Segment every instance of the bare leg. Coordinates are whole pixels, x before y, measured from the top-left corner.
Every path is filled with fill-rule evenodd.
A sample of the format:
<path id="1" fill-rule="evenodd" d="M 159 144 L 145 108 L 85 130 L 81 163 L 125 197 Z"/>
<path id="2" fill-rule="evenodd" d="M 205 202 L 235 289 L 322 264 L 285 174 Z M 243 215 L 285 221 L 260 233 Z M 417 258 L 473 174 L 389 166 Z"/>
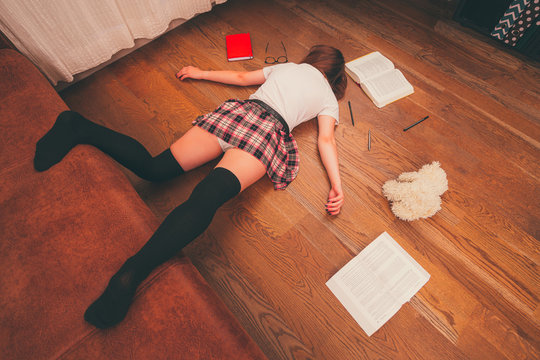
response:
<path id="1" fill-rule="evenodd" d="M 171 152 L 182 168 L 186 171 L 188 171 L 198 167 L 216 158 L 223 153 L 223 152 L 216 136 L 196 126 L 195 126 L 189 130 L 179 139 L 172 144 L 170 148 Z"/>
<path id="2" fill-rule="evenodd" d="M 256 158 L 252 155 L 244 151 L 236 148 L 227 151 L 220 162 L 218 163 L 217 167 L 221 167 L 229 170 L 239 179 L 241 186 L 241 191 L 243 191 L 266 174 L 266 167 Z"/>

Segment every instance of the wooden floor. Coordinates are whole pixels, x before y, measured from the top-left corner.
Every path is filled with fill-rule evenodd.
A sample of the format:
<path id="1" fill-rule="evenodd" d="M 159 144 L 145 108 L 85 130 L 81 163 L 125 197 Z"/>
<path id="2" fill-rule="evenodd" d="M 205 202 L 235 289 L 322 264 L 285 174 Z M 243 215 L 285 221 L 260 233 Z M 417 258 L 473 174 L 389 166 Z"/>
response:
<path id="1" fill-rule="evenodd" d="M 246 98 L 255 90 L 198 81 L 178 82 L 173 74 L 184 65 L 192 64 L 208 69 L 257 69 L 263 66 L 265 44 L 271 40 L 272 54 L 279 54 L 279 40 L 285 43 L 290 61 L 299 62 L 311 45 L 322 43 L 340 47 L 348 61 L 377 49 L 391 59 L 415 87 L 415 94 L 378 110 L 356 85 L 349 83 L 345 98 L 340 103 L 341 122 L 336 131 L 346 202 L 339 217 L 328 217 L 323 208 L 329 186 L 316 149 L 316 122 L 303 124 L 294 131 L 301 153 L 301 174 L 286 191 L 274 191 L 271 182 L 265 178 L 225 205 L 218 213 L 209 229 L 184 251 L 270 359 L 535 359 L 540 357 L 539 263 L 540 213 L 540 69 L 530 61 L 516 57 L 449 20 L 444 1 L 394 0 L 379 2 L 348 0 L 231 0 L 198 17 L 61 93 L 68 106 L 96 121 L 137 138 L 154 154 L 158 154 L 191 127 L 192 118 L 211 110 L 228 98 Z M 431 274 L 430 280 L 411 301 L 374 335 L 368 338 L 326 287 L 325 282 L 357 253 L 385 230 Z M 380 190 L 383 183 L 406 171 L 413 171 L 437 159 L 449 179 L 449 190 L 444 194 L 442 210 L 430 219 L 411 222 L 397 220 Z M 215 165 L 215 161 L 166 184 L 150 184 L 125 171 L 140 194 L 160 219 L 187 198 L 195 184 Z M 250 31 L 256 59 L 228 64 L 225 58 L 224 35 Z M 405 133 L 403 128 L 428 114 L 429 119 Z M 355 116 L 355 127 L 351 123 L 347 103 L 350 99 Z M 367 150 L 367 130 L 372 134 L 372 151 Z"/>

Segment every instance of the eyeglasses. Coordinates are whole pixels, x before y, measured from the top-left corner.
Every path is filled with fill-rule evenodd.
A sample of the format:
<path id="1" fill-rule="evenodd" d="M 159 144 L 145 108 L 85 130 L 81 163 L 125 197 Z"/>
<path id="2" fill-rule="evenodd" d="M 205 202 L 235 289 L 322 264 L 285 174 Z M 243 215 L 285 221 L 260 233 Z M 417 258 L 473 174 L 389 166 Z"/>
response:
<path id="1" fill-rule="evenodd" d="M 280 56 L 276 58 L 272 56 L 267 56 L 267 52 L 269 44 L 269 42 L 267 43 L 265 51 L 265 63 L 268 64 L 283 63 L 287 63 L 288 61 L 286 49 L 282 41 L 281 40 L 281 44 L 285 53 L 285 55 L 284 56 Z"/>

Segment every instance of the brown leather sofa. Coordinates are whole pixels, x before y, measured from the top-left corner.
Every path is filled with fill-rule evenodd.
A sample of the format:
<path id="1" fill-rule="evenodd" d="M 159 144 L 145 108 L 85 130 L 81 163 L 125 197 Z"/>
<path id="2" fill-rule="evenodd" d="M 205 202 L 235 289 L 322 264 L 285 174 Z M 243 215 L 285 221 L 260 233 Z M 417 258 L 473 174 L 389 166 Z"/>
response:
<path id="1" fill-rule="evenodd" d="M 23 56 L 12 50 L 2 49 L 0 56 L 0 359 L 265 359 L 262 353 L 186 257 L 179 255 L 153 272 L 138 290 L 137 297 L 126 319 L 116 327 L 100 331 L 83 320 L 84 311 L 106 286 L 109 278 L 120 266 L 127 257 L 139 249 L 160 225 L 113 160 L 90 146 L 78 146 L 60 163 L 43 173 L 36 172 L 32 166 L 36 142 L 53 124 L 57 115 L 68 108 L 40 72 Z"/>

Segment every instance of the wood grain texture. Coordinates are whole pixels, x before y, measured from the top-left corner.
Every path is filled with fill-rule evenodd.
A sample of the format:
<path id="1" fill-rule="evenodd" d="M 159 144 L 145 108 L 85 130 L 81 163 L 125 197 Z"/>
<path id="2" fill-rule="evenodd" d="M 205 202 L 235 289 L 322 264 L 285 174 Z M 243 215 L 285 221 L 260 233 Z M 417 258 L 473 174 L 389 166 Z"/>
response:
<path id="1" fill-rule="evenodd" d="M 537 64 L 508 52 L 450 20 L 455 1 L 393 0 L 382 2 L 343 0 L 269 0 L 231 0 L 195 18 L 61 93 L 68 106 L 97 121 L 139 139 L 153 155 L 159 153 L 190 128 L 192 120 L 230 98 L 247 98 L 256 88 L 245 88 L 200 81 L 178 81 L 173 74 L 185 64 L 210 69 L 254 70 L 264 66 L 265 45 L 285 43 L 290 61 L 299 62 L 313 44 L 323 43 L 339 47 L 348 61 L 377 49 L 390 58 L 412 83 L 416 93 L 379 110 L 350 79 L 344 100 L 340 102 L 340 125 L 335 129 L 346 201 L 341 215 L 331 218 L 323 211 L 329 185 L 317 151 L 315 122 L 304 123 L 293 131 L 300 147 L 301 169 L 298 178 L 284 191 L 274 191 L 270 180 L 263 179 L 220 208 L 207 232 L 183 250 L 270 359 L 534 359 L 540 357 L 539 273 L 540 239 L 540 70 Z M 367 337 L 324 284 L 330 277 L 383 231 L 388 231 L 432 276 L 416 296 L 373 336 Z M 449 189 L 443 196 L 442 210 L 430 219 L 408 222 L 397 220 L 380 190 L 384 182 L 437 159 L 448 175 Z M 151 184 L 124 170 L 141 196 L 161 220 L 189 195 L 194 186 L 216 165 L 216 160 L 167 183 Z M 226 62 L 224 43 L 225 34 L 251 32 L 255 57 L 252 61 Z M 426 115 L 431 118 L 407 132 L 402 129 Z M 348 107 L 350 99 L 355 117 L 355 127 L 351 124 Z M 367 150 L 367 131 L 372 130 L 372 151 Z"/>

